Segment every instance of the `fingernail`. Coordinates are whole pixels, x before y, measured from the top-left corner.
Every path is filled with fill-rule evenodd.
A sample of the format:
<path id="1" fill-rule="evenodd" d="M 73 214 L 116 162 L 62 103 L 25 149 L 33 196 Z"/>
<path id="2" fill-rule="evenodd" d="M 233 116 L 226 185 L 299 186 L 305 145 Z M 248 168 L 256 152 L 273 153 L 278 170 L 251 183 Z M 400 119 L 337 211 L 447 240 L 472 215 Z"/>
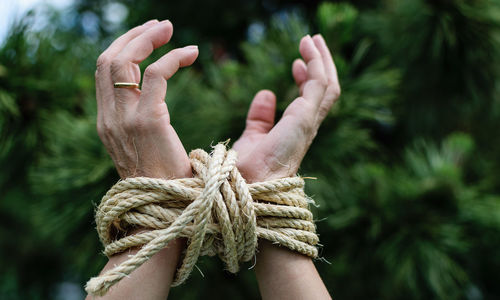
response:
<path id="1" fill-rule="evenodd" d="M 167 18 L 166 20 L 161 21 L 160 24 L 164 24 L 170 22 Z"/>
<path id="2" fill-rule="evenodd" d="M 144 25 L 149 25 L 155 23 L 159 22 L 158 21 L 157 19 L 153 19 L 151 20 L 150 20 L 143 24 Z"/>
<path id="3" fill-rule="evenodd" d="M 196 45 L 191 45 L 183 47 L 188 50 L 197 50 L 198 48 L 198 46 Z"/>

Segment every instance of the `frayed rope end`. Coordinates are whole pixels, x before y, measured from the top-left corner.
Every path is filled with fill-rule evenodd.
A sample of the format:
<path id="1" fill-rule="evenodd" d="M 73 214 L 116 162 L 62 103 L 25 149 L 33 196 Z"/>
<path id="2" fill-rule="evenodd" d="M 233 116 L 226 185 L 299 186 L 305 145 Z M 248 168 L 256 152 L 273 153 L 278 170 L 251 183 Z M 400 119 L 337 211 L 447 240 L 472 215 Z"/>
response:
<path id="1" fill-rule="evenodd" d="M 85 290 L 89 295 L 94 296 L 103 296 L 106 294 L 110 287 L 110 285 L 108 284 L 100 278 L 98 277 L 93 277 L 87 282 L 85 286 Z"/>

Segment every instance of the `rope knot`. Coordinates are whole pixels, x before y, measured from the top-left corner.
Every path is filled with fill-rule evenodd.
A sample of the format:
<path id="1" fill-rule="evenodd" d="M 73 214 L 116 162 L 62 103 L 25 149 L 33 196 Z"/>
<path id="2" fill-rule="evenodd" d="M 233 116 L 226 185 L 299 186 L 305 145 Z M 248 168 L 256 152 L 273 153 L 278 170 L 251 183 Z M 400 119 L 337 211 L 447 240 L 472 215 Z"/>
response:
<path id="1" fill-rule="evenodd" d="M 108 257 L 134 247 L 142 247 L 134 256 L 113 269 L 88 281 L 85 291 L 94 295 L 104 295 L 110 287 L 144 263 L 174 239 L 181 237 L 187 238 L 188 244 L 181 265 L 177 271 L 173 286 L 178 285 L 186 280 L 200 255 L 218 255 L 223 261 L 230 272 L 237 273 L 240 262 L 249 261 L 255 254 L 258 238 L 263 238 L 314 258 L 318 255 L 315 246 L 318 242 L 311 213 L 308 209 L 309 201 L 303 190 L 304 182 L 299 176 L 257 183 L 247 184 L 236 167 L 237 155 L 234 150 L 226 150 L 225 144 L 217 144 L 211 156 L 200 148 L 191 152 L 190 157 L 194 178 L 168 180 L 144 177 L 128 178 L 117 183 L 104 196 L 96 212 L 97 231 L 104 246 L 104 252 Z M 130 235 L 126 234 L 138 228 L 148 230 Z"/>

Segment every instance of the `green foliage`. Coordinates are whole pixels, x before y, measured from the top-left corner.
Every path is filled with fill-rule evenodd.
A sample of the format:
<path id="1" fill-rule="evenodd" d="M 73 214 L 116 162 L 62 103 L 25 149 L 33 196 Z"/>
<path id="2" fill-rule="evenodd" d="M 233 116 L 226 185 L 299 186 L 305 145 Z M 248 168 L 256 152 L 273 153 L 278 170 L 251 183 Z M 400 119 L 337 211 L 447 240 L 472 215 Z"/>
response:
<path id="1" fill-rule="evenodd" d="M 167 101 L 173 124 L 187 150 L 201 147 L 208 149 L 210 144 L 230 138 L 234 141 L 242 131 L 249 103 L 258 90 L 266 88 L 274 91 L 278 99 L 278 117 L 298 93 L 290 73 L 291 64 L 298 55 L 298 43 L 301 37 L 317 28 L 324 36 L 333 52 L 342 88 L 342 97 L 326 118 L 300 170 L 300 174 L 319 178 L 307 182 L 307 189 L 318 205 L 314 209 L 322 245 L 321 258 L 316 264 L 327 286 L 336 299 L 496 299 L 500 294 L 497 273 L 500 268 L 500 179 L 500 142 L 493 138 L 500 125 L 500 108 L 497 79 L 500 54 L 499 35 L 500 13 L 498 1 L 426 1 L 422 0 L 386 1 L 376 4 L 323 3 L 318 6 L 306 5 L 287 10 L 283 5 L 273 14 L 252 2 L 237 8 L 229 6 L 221 10 L 220 22 L 209 28 L 187 24 L 206 24 L 207 19 L 193 19 L 181 4 L 177 9 L 162 2 L 149 0 L 125 21 L 128 25 L 159 16 L 159 7 L 170 8 L 176 31 L 172 44 L 158 51 L 140 67 L 145 66 L 174 46 L 201 41 L 199 64 L 178 73 L 169 82 Z M 0 255 L 5 258 L 0 263 L 0 299 L 54 299 L 59 284 L 67 281 L 81 284 L 100 271 L 106 260 L 93 227 L 93 211 L 103 194 L 119 178 L 95 131 L 96 108 L 93 84 L 93 74 L 101 43 L 106 46 L 112 38 L 103 20 L 98 41 L 82 33 L 80 25 L 63 26 L 63 14 L 52 13 L 46 30 L 34 31 L 30 20 L 14 26 L 8 39 L 0 48 L 0 202 Z M 195 271 L 186 284 L 171 291 L 172 298 L 196 299 L 217 293 L 222 298 L 259 299 L 253 272 L 244 269 L 237 277 L 224 272 L 219 260 L 203 258 L 198 264 L 206 279 Z M 78 5 L 76 17 L 92 12 L 99 16 L 104 15 L 100 2 L 87 0 Z M 247 38 L 242 33 L 253 20 L 261 24 L 263 32 Z M 218 43 L 227 44 L 229 50 L 222 59 L 214 54 Z M 137 7 L 130 1 L 121 1 L 127 7 Z M 225 33 L 229 40 L 220 42 Z M 246 12 L 245 16 L 230 12 Z"/>

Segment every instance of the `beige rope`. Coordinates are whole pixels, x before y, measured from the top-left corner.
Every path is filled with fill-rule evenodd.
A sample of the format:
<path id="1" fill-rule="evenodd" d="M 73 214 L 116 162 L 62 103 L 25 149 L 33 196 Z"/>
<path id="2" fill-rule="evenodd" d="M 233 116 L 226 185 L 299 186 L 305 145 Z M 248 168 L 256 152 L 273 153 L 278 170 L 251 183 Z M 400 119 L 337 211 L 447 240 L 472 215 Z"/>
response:
<path id="1" fill-rule="evenodd" d="M 96 213 L 97 231 L 105 248 L 104 252 L 108 257 L 134 247 L 142 247 L 137 253 L 117 267 L 89 280 L 85 288 L 89 294 L 102 296 L 116 283 L 136 269 L 176 238 L 183 237 L 188 238 L 188 244 L 180 267 L 177 271 L 173 286 L 178 285 L 186 280 L 200 255 L 219 255 L 229 271 L 234 273 L 238 271 L 240 262 L 249 261 L 255 254 L 258 238 L 263 238 L 313 258 L 318 257 L 316 245 L 318 241 L 311 213 L 308 208 L 309 201 L 303 190 L 304 182 L 299 176 L 250 184 L 247 184 L 236 168 L 236 152 L 232 150 L 227 151 L 225 145 L 218 144 L 211 155 L 199 149 L 193 151 L 189 154 L 195 178 L 167 180 L 142 177 L 130 178 L 120 181 L 111 188 L 103 198 Z M 126 232 L 135 228 L 150 229 L 133 235 L 126 236 Z"/>

